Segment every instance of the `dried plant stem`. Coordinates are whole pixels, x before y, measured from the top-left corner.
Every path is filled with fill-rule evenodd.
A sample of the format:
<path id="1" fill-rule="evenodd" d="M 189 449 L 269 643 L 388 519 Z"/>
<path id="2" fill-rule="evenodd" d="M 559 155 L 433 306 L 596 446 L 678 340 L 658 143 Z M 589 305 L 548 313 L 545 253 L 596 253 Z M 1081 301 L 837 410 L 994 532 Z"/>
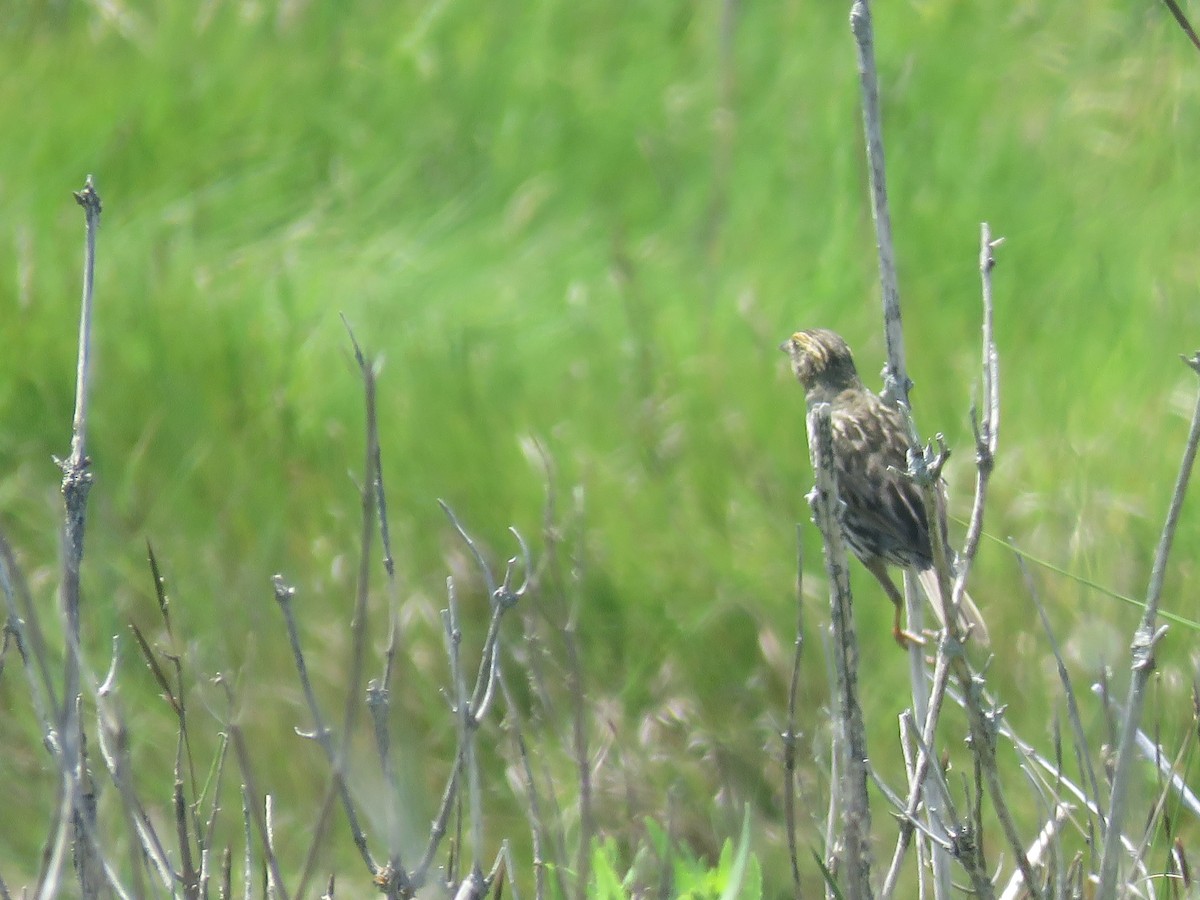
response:
<path id="1" fill-rule="evenodd" d="M 247 898 L 252 895 L 249 890 L 253 875 L 251 856 L 251 820 L 257 829 L 274 892 L 284 900 L 288 900 L 289 895 L 285 887 L 277 858 L 272 849 L 273 840 L 266 814 L 266 797 L 260 806 L 249 752 L 241 727 L 233 718 L 233 695 L 227 681 L 218 675 L 218 685 L 224 690 L 231 717 L 227 730 L 242 776 L 243 788 L 245 843 L 246 851 L 244 877 Z"/>
<path id="2" fill-rule="evenodd" d="M 833 456 L 833 440 L 829 404 L 817 404 L 809 413 L 808 428 L 815 480 L 814 488 L 809 497 L 816 523 L 824 539 L 826 570 L 830 581 L 833 634 L 833 656 L 837 677 L 837 715 L 844 731 L 842 782 L 843 790 L 842 818 L 844 851 L 845 896 L 852 900 L 870 900 L 872 893 L 870 878 L 870 842 L 871 820 L 867 791 L 867 752 L 865 727 L 858 699 L 858 646 L 855 632 L 845 546 L 837 515 L 838 496 Z"/>
<path id="3" fill-rule="evenodd" d="M 866 158 L 870 189 L 871 209 L 876 232 L 884 331 L 887 350 L 887 363 L 884 370 L 884 396 L 907 409 L 911 383 L 907 372 L 899 289 L 886 180 L 886 169 L 878 81 L 875 59 L 873 26 L 869 0 L 854 0 L 850 12 L 850 25 L 855 41 L 860 84 Z M 909 653 L 910 687 L 915 713 L 926 721 L 929 703 L 920 646 L 912 646 Z M 904 580 L 905 609 L 910 630 L 920 629 L 923 615 L 921 593 L 912 573 L 906 573 Z M 936 844 L 931 849 L 936 877 L 935 892 L 939 898 L 947 895 L 950 879 L 949 860 Z M 926 801 L 934 808 L 940 800 L 932 795 Z M 949 592 L 943 589 L 942 597 L 950 597 Z M 894 858 L 894 866 L 898 866 L 900 860 Z"/>
<path id="4" fill-rule="evenodd" d="M 909 780 L 910 792 L 903 809 L 899 836 L 880 896 L 885 899 L 891 897 L 897 887 L 902 863 L 914 835 L 916 817 L 919 809 L 932 759 L 926 748 L 932 747 L 939 717 L 950 675 L 949 656 L 939 651 L 936 658 L 933 684 L 922 730 L 922 740 L 918 748 L 917 759 L 913 773 Z"/>
<path id="5" fill-rule="evenodd" d="M 59 463 L 63 474 L 62 485 L 65 507 L 64 544 L 61 589 L 61 601 L 66 624 L 67 650 L 64 667 L 64 693 L 59 726 L 64 757 L 62 763 L 66 777 L 80 779 L 76 790 L 70 792 L 74 799 L 71 815 L 76 870 L 83 896 L 90 896 L 101 889 L 104 881 L 100 861 L 87 832 L 95 830 L 95 809 L 89 798 L 93 797 L 78 706 L 80 671 L 80 575 L 83 553 L 87 498 L 92 482 L 89 459 L 86 454 L 96 238 L 102 206 L 90 174 L 82 190 L 74 194 L 77 203 L 84 209 L 86 226 L 83 288 L 79 329 L 75 400 L 70 456 Z"/>
<path id="6" fill-rule="evenodd" d="M 1156 621 L 1170 552 L 1200 440 L 1200 392 L 1199 392 L 1182 461 L 1150 576 L 1145 611 L 1132 643 L 1132 676 L 1120 732 L 1120 740 L 1112 786 L 1106 835 L 1096 896 L 1099 900 L 1110 900 L 1116 896 L 1119 878 L 1120 836 L 1123 827 L 1136 749 L 1136 737 L 1141 718 L 1147 685 L 1155 666 L 1155 648 L 1165 633 L 1167 626 L 1157 626 Z M 1184 360 L 1188 366 L 1200 375 L 1200 352 Z"/>
<path id="7" fill-rule="evenodd" d="M 799 526 L 797 532 L 797 571 L 795 595 L 797 612 L 797 620 L 792 669 L 788 690 L 787 727 L 782 736 L 784 759 L 784 807 L 786 832 L 793 882 L 793 889 L 798 896 L 801 891 L 801 879 L 796 828 L 795 794 L 796 790 L 796 766 L 798 735 L 796 724 L 796 713 L 801 664 L 804 644 L 803 591 L 803 548 Z"/>
<path id="8" fill-rule="evenodd" d="M 854 0 L 850 14 L 850 25 L 856 44 L 861 93 L 867 165 L 870 185 L 871 207 L 876 233 L 881 282 L 884 325 L 888 362 L 885 372 L 885 392 L 889 398 L 907 404 L 910 385 L 907 374 L 894 246 L 888 199 L 878 83 L 874 54 L 873 26 L 868 0 Z"/>
<path id="9" fill-rule="evenodd" d="M 466 682 L 460 660 L 460 648 L 462 635 L 458 620 L 456 594 L 452 578 L 447 578 L 449 602 L 443 613 L 447 653 L 450 661 L 451 676 L 454 687 L 454 707 L 458 729 L 458 755 L 467 778 L 470 819 L 471 858 L 472 862 L 470 876 L 464 882 L 482 878 L 480 855 L 482 846 L 481 793 L 475 747 L 474 735 L 478 722 L 474 717 L 468 697 Z"/>
<path id="10" fill-rule="evenodd" d="M 283 615 L 299 679 L 314 725 L 313 732 L 298 732 L 301 736 L 314 739 L 321 748 L 331 769 L 331 774 L 341 799 L 354 842 L 372 877 L 378 874 L 378 869 L 370 853 L 345 777 L 343 752 L 335 748 L 331 731 L 326 724 L 309 677 L 307 664 L 300 642 L 297 623 L 292 605 L 296 590 L 277 574 L 273 580 L 275 598 Z M 343 736 L 343 743 L 348 742 L 348 733 Z"/>
<path id="11" fill-rule="evenodd" d="M 999 358 L 994 336 L 994 306 L 992 280 L 992 272 L 995 266 L 993 251 L 1004 239 L 992 239 L 989 223 L 983 222 L 981 226 L 980 257 L 979 263 L 982 288 L 982 388 L 983 413 L 982 420 L 976 421 L 974 409 L 972 415 L 976 448 L 976 489 L 959 568 L 956 574 L 951 607 L 956 612 L 961 602 L 970 568 L 974 560 L 983 531 L 983 522 L 987 493 L 998 444 L 1000 421 L 999 375 Z"/>
<path id="12" fill-rule="evenodd" d="M 1071 805 L 1059 803 L 1035 840 L 1029 849 L 1027 855 L 1031 862 L 1039 863 L 1048 849 L 1053 846 L 1064 822 L 1072 809 Z M 1028 891 L 1026 881 L 1019 870 L 1013 873 L 1000 896 L 1000 900 L 1016 900 Z M 1064 893 L 1059 896 L 1069 896 Z"/>

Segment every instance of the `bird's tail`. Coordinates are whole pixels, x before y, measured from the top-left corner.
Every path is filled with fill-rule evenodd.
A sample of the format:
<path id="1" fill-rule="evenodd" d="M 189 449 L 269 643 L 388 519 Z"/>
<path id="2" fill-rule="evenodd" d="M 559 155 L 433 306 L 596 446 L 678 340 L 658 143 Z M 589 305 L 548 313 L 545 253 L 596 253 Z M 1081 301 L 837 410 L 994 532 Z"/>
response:
<path id="1" fill-rule="evenodd" d="M 960 624 L 965 628 L 969 628 L 971 636 L 982 646 L 990 646 L 990 637 L 981 613 L 968 593 L 964 591 L 960 606 Z M 931 568 L 918 572 L 918 578 L 927 597 L 940 623 L 945 627 L 944 614 L 939 583 L 935 569 Z"/>

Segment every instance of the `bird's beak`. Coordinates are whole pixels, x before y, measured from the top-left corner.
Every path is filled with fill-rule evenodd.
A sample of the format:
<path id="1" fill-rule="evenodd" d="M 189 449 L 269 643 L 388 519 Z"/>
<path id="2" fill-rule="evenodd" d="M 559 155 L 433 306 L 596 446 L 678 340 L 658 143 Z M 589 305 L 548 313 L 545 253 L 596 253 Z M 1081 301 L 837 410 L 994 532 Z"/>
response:
<path id="1" fill-rule="evenodd" d="M 790 351 L 789 350 L 790 340 L 784 340 L 779 346 L 779 350 L 786 353 Z"/>

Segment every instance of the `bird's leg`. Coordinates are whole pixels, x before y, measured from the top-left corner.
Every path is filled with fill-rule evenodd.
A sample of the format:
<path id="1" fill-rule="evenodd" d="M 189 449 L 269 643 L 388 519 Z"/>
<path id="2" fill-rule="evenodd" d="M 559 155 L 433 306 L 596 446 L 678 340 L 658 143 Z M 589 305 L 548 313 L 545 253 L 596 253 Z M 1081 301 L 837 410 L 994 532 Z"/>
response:
<path id="1" fill-rule="evenodd" d="M 907 649 L 910 642 L 924 645 L 924 638 L 919 635 L 903 630 L 901 626 L 902 613 L 904 606 L 903 596 L 887 572 L 886 565 L 881 558 L 876 558 L 868 562 L 864 561 L 865 566 L 881 585 L 892 602 L 894 607 L 894 613 L 892 634 L 897 644 L 903 649 Z"/>

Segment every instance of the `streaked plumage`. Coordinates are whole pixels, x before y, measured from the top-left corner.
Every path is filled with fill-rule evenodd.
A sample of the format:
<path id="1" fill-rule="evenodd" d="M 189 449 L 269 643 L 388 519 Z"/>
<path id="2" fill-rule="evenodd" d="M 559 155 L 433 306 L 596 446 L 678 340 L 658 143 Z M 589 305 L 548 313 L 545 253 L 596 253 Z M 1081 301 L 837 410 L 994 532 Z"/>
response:
<path id="1" fill-rule="evenodd" d="M 942 614 L 939 588 L 933 566 L 928 520 L 920 492 L 907 476 L 909 442 L 902 414 L 861 383 L 848 344 L 838 334 L 822 328 L 797 332 L 781 345 L 806 393 L 808 408 L 822 402 L 830 404 L 835 470 L 842 507 L 841 522 L 846 543 L 879 582 L 895 605 L 893 634 L 902 647 L 907 641 L 899 623 L 904 599 L 886 570 L 891 565 L 914 569 L 940 621 Z M 989 639 L 983 619 L 970 597 L 964 594 L 961 609 L 964 626 L 969 624 L 974 638 L 986 645 Z"/>

